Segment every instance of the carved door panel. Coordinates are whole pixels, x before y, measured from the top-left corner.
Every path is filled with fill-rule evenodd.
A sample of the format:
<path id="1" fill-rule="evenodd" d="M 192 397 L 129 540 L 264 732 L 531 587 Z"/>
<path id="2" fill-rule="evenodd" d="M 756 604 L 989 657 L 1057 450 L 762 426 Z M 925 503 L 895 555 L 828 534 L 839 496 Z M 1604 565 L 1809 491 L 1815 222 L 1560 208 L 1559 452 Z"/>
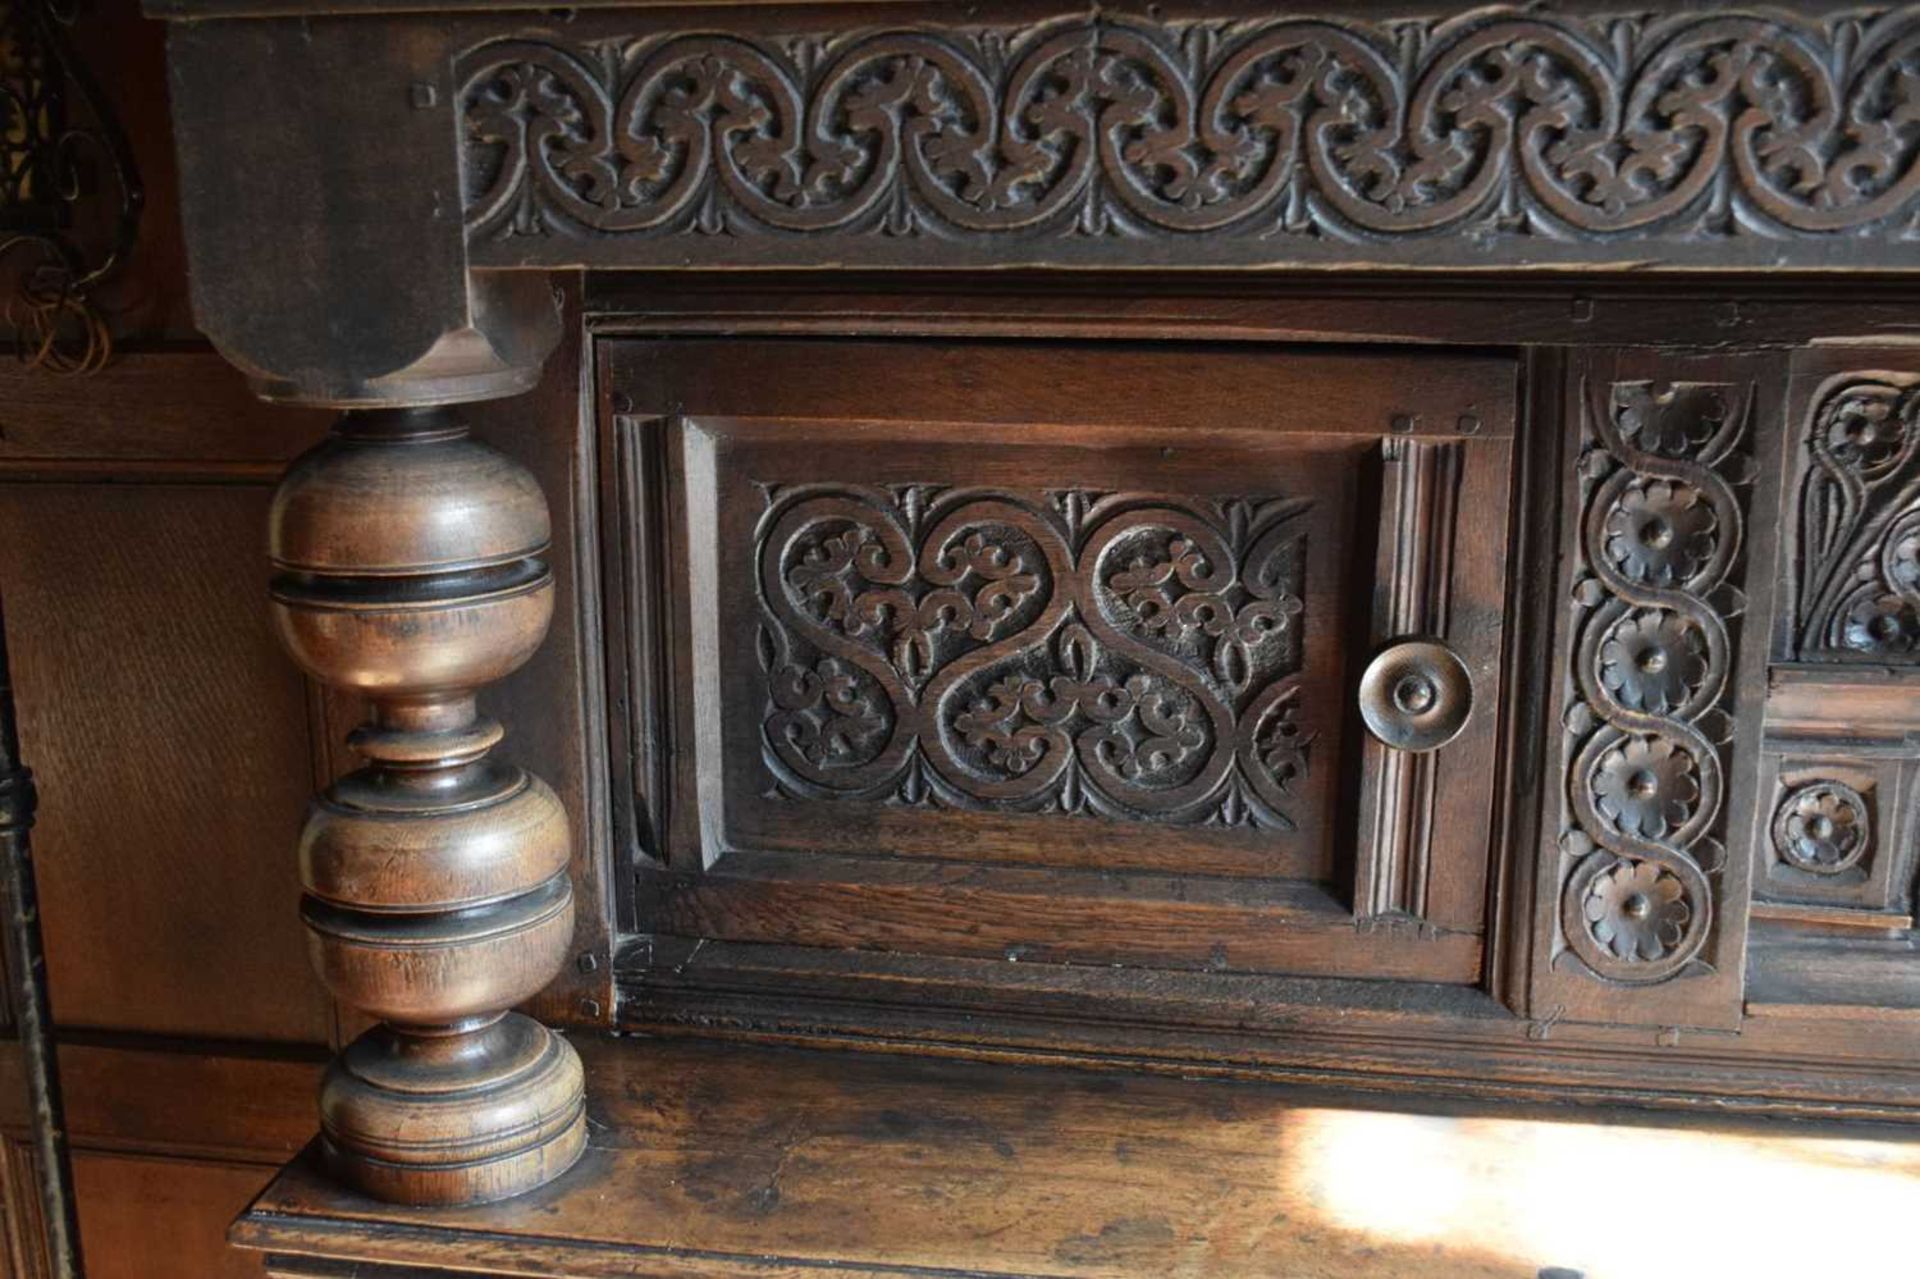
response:
<path id="1" fill-rule="evenodd" d="M 636 339 L 605 344 L 615 549 L 628 571 L 616 643 L 629 689 L 635 929 L 688 936 L 1051 961 L 1477 980 L 1490 856 L 1516 366 L 1507 358 L 1211 347 Z"/>

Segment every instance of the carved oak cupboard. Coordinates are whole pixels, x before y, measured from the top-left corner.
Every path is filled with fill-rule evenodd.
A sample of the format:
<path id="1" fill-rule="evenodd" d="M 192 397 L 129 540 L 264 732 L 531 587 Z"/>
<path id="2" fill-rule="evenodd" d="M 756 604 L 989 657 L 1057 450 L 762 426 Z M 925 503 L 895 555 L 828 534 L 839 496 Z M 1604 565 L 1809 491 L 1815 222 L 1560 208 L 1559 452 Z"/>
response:
<path id="1" fill-rule="evenodd" d="M 942 1108 L 1071 1093 L 1006 1144 L 1075 1152 L 1047 1176 L 1120 1179 L 1127 1152 L 1085 1147 L 1116 1120 L 1065 1066 L 1129 1076 L 1125 1120 L 1200 1166 L 1259 1147 L 1205 1127 L 1193 1077 L 1335 1085 L 1466 1105 L 1548 1102 L 1910 1123 L 1920 1116 L 1920 961 L 1914 956 L 1920 752 L 1920 10 L 1877 7 L 1262 5 L 589 4 L 559 12 L 459 0 L 148 0 L 165 20 L 196 323 L 267 400 L 341 411 L 331 435 L 288 470 L 269 512 L 274 625 L 304 671 L 367 708 L 300 839 L 301 919 L 327 989 L 369 1028 L 328 1069 L 317 1140 L 234 1227 L 277 1273 L 743 1274 L 766 1258 L 784 1273 L 1281 1274 L 1252 1262 L 1172 1263 L 1202 1232 L 1082 1234 L 1072 1205 L 997 1250 L 942 1249 L 902 1206 L 888 1228 L 836 1211 L 893 1189 L 808 1162 L 807 1141 L 855 1153 L 910 1139 L 958 1161 L 987 1130 Z M 713 1041 L 875 1051 L 861 1057 L 761 1056 Z M 744 1165 L 674 1160 L 707 1130 Z M 1238 1217 L 1214 1241 L 1263 1237 Z"/>

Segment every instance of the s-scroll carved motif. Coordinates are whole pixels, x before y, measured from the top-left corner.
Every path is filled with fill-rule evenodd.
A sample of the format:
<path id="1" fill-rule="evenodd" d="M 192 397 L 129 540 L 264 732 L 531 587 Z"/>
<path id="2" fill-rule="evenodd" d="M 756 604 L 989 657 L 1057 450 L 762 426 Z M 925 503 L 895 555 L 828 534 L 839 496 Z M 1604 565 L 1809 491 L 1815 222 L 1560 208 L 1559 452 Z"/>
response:
<path id="1" fill-rule="evenodd" d="M 1492 7 L 1410 20 L 1370 21 L 1345 15 L 1186 21 L 1066 19 L 1035 24 L 864 29 L 760 38 L 700 32 L 574 41 L 507 39 L 476 47 L 460 59 L 467 221 L 472 237 L 841 234 L 1169 238 L 1242 232 L 1252 244 L 1426 236 L 1447 242 L 1628 236 L 1702 245 L 1744 236 L 1784 242 L 1874 227 L 1907 238 L 1920 183 L 1920 18 L 1910 9 L 1818 19 L 1784 11 L 1577 15 Z"/>
<path id="2" fill-rule="evenodd" d="M 1828 662 L 1920 663 L 1920 406 L 1920 379 L 1862 372 L 1833 380 L 1816 396 L 1805 430 L 1806 465 L 1802 484 L 1798 538 L 1798 647 L 1801 660 Z"/>
<path id="3" fill-rule="evenodd" d="M 1306 501 L 1279 499 L 1214 500 L 1100 493 L 810 485 L 770 489 L 756 549 L 762 620 L 759 651 L 768 681 L 762 752 L 777 792 L 790 798 L 1100 816 L 1112 819 L 1292 829 L 1289 787 L 1308 770 L 1311 735 L 1299 719 Z"/>
<path id="4" fill-rule="evenodd" d="M 1571 953 L 1602 979 L 1625 983 L 1658 983 L 1705 963 L 1698 957 L 1714 921 L 1716 875 L 1724 861 L 1722 805 L 1730 722 L 1722 706 L 1734 660 L 1736 620 L 1744 610 L 1741 551 L 1745 514 L 1741 491 L 1754 469 L 1742 448 L 1754 396 L 1751 385 L 1625 381 L 1584 388 L 1583 403 L 1588 446 L 1581 460 L 1584 507 L 1573 602 L 1578 614 L 1566 737 L 1569 820 L 1560 839 L 1570 869 L 1561 891 L 1562 928 Z"/>

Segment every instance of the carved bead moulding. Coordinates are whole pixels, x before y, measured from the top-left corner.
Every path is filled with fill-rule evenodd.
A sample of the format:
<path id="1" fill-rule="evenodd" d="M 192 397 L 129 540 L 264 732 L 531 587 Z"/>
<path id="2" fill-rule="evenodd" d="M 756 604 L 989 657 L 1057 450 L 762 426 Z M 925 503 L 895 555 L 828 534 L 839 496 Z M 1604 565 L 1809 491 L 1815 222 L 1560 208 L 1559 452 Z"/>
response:
<path id="1" fill-rule="evenodd" d="M 1161 246 L 1153 262 L 1487 266 L 1620 260 L 1623 252 L 1695 267 L 1915 263 L 1920 163 L 1920 7 L 1803 17 L 1785 9 L 1604 15 L 1484 8 L 1420 19 L 1371 20 L 1342 14 L 1180 20 L 1141 16 L 747 34 L 705 30 L 638 35 L 583 17 L 562 35 L 519 35 L 478 44 L 458 60 L 467 229 L 477 265 L 817 262 L 823 237 L 850 261 L 1137 264 L 1141 246 Z"/>
<path id="2" fill-rule="evenodd" d="M 1090 816 L 1121 820 L 1294 830 L 1290 786 L 1308 770 L 1312 735 L 1300 722 L 1306 500 L 1277 498 L 1214 500 L 1089 492 L 809 485 L 769 488 L 756 553 L 762 616 L 758 645 L 765 674 L 764 759 L 777 797 Z"/>
<path id="3" fill-rule="evenodd" d="M 1560 839 L 1567 869 L 1561 896 L 1562 927 L 1570 953 L 1601 979 L 1648 984 L 1707 969 L 1701 954 L 1715 918 L 1715 877 L 1723 863 L 1724 795 L 1731 721 L 1722 706 L 1734 663 L 1741 592 L 1744 488 L 1754 472 L 1743 443 L 1755 392 L 1749 384 L 1623 381 L 1584 387 L 1586 449 L 1579 462 L 1584 499 L 1572 604 L 1577 614 L 1565 739 L 1568 819 Z"/>
<path id="4" fill-rule="evenodd" d="M 1862 372 L 1829 379 L 1814 398 L 1803 436 L 1804 459 L 1798 528 L 1796 606 L 1798 656 L 1804 661 L 1910 664 L 1920 661 L 1920 457 L 1920 378 L 1893 373 Z"/>

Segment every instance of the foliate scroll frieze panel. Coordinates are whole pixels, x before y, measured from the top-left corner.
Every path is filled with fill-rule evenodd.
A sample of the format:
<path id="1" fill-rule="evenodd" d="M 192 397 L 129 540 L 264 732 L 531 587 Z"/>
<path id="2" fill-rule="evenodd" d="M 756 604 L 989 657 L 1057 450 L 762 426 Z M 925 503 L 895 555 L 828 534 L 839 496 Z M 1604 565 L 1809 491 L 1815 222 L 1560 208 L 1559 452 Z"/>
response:
<path id="1" fill-rule="evenodd" d="M 1892 372 L 1865 371 L 1832 377 L 1815 392 L 1801 430 L 1802 472 L 1797 529 L 1795 643 L 1800 661 L 1920 665 L 1920 376 Z"/>
<path id="2" fill-rule="evenodd" d="M 1181 19 L 1146 17 L 758 32 L 628 33 L 588 15 L 558 36 L 479 43 L 459 60 L 466 217 L 476 262 L 765 259 L 810 254 L 807 243 L 834 236 L 880 260 L 1094 261 L 1159 241 L 1173 260 L 1358 260 L 1410 240 L 1436 265 L 1617 256 L 1621 239 L 1689 264 L 1882 259 L 1912 243 L 1920 184 L 1920 8 L 1811 16 L 1781 10 L 1575 16 L 1490 8 L 1390 22 L 1324 16 Z"/>
<path id="3" fill-rule="evenodd" d="M 1577 508 L 1563 515 L 1573 554 L 1561 765 L 1565 788 L 1558 842 L 1556 977 L 1593 983 L 1625 992 L 1670 985 L 1665 1001 L 1644 993 L 1570 999 L 1622 1020 L 1713 1021 L 1684 989 L 1739 963 L 1748 875 L 1727 853 L 1731 843 L 1745 856 L 1754 756 L 1735 739 L 1746 658 L 1742 643 L 1754 530 L 1749 529 L 1761 389 L 1755 381 L 1640 378 L 1591 371 L 1578 390 Z"/>
<path id="4" fill-rule="evenodd" d="M 980 490 L 913 484 L 769 486 L 755 550 L 762 613 L 758 644 L 765 680 L 763 755 L 773 795 L 787 799 L 1293 830 L 1299 797 L 1291 788 L 1309 770 L 1313 735 L 1300 722 L 1306 500 L 1275 497 L 1220 500 L 1082 491 Z"/>

